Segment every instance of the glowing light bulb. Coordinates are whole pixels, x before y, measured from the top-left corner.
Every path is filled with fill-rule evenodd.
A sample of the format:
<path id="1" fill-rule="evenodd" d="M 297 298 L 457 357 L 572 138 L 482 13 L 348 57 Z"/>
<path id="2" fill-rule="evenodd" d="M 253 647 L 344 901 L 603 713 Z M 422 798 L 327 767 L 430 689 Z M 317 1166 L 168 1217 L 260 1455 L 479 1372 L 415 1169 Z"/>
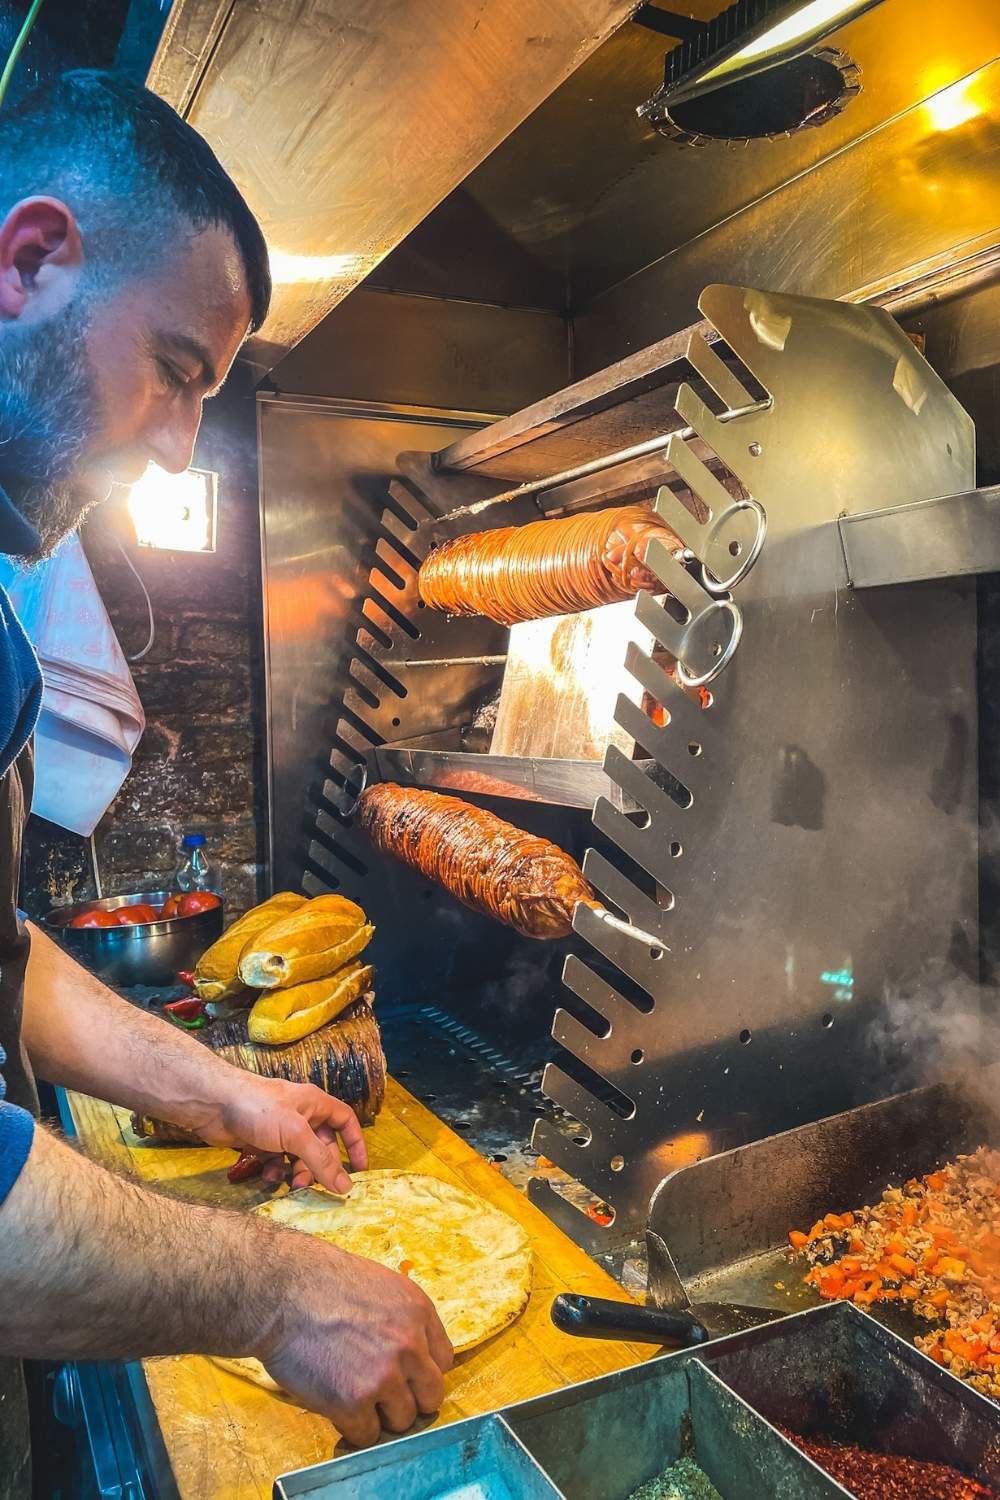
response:
<path id="1" fill-rule="evenodd" d="M 962 79 L 941 91 L 926 101 L 924 107 L 933 131 L 948 131 L 957 128 L 980 115 L 983 109 L 972 94 L 974 79 Z"/>
<path id="2" fill-rule="evenodd" d="M 741 71 L 749 64 L 772 55 L 779 56 L 804 45 L 813 44 L 870 7 L 868 0 L 812 0 L 747 43 L 744 47 L 705 72 L 701 81 L 706 82 L 724 78 L 728 73 Z"/>
<path id="3" fill-rule="evenodd" d="M 351 253 L 340 253 L 320 255 L 290 253 L 279 249 L 269 249 L 269 263 L 273 283 L 280 285 L 298 284 L 331 279 L 357 278 L 367 271 L 369 264 L 363 256 Z"/>
<path id="4" fill-rule="evenodd" d="M 132 486 L 127 503 L 139 545 L 167 550 L 211 552 L 215 550 L 217 475 L 211 471 L 189 469 L 179 474 L 172 474 L 151 463 L 139 480 Z"/>

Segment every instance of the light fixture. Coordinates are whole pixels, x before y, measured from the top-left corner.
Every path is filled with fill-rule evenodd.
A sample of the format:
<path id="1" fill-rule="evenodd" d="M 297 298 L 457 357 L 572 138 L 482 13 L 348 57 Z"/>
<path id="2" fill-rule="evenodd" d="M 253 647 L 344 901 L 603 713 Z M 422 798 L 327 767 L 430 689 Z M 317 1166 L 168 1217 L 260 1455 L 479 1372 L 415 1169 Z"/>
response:
<path id="1" fill-rule="evenodd" d="M 831 48 L 817 49 L 827 37 L 877 5 L 881 0 L 739 0 L 665 56 L 664 83 L 637 111 L 660 133 L 687 141 L 761 139 L 786 134 L 803 126 L 825 123 L 860 89 L 860 74 L 849 58 Z"/>
<path id="2" fill-rule="evenodd" d="M 939 132 L 946 132 L 962 126 L 983 113 L 982 105 L 975 97 L 975 78 L 961 79 L 928 98 L 924 107 L 932 129 Z"/>
<path id="3" fill-rule="evenodd" d="M 368 266 L 365 257 L 354 253 L 310 254 L 298 254 L 269 247 L 269 264 L 272 281 L 277 285 L 303 284 L 322 280 L 355 279 Z"/>
<path id="4" fill-rule="evenodd" d="M 139 480 L 132 486 L 127 503 L 139 546 L 169 550 L 193 552 L 214 552 L 216 543 L 217 474 L 211 471 L 192 468 L 178 474 L 172 474 L 151 463 Z"/>

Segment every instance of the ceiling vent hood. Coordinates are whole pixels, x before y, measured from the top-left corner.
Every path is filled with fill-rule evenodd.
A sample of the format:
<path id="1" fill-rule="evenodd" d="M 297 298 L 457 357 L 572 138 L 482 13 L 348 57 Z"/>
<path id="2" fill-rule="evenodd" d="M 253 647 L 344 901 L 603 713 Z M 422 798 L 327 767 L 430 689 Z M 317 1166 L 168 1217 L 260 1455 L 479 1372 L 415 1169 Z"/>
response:
<path id="1" fill-rule="evenodd" d="M 715 140 L 739 142 L 780 137 L 807 126 L 821 125 L 837 115 L 860 90 L 860 72 L 848 56 L 822 43 L 835 32 L 879 4 L 882 0 L 738 0 L 713 20 L 685 33 L 685 40 L 665 57 L 663 84 L 636 112 L 661 134 L 689 145 Z M 645 5 L 635 19 L 658 31 L 656 7 Z"/>
<path id="2" fill-rule="evenodd" d="M 633 0 L 384 0 L 175 0 L 148 82 L 207 138 L 259 217 L 271 250 L 275 289 L 271 315 L 248 351 L 260 370 L 268 370 L 384 258 L 422 219 L 633 12 Z"/>

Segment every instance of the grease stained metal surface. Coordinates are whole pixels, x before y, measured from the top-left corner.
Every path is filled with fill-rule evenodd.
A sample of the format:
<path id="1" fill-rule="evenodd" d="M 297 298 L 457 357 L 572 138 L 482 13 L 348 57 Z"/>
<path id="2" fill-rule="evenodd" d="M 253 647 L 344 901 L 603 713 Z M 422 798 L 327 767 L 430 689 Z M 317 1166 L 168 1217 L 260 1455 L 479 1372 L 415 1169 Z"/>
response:
<path id="1" fill-rule="evenodd" d="M 629 15 L 634 0 L 500 0 L 487 6 L 475 0 L 371 0 L 362 6 L 333 5 L 323 0 L 177 0 L 149 80 L 209 141 L 261 220 L 272 254 L 275 294 L 269 319 L 254 342 L 253 352 L 260 363 L 271 366 L 376 266 L 382 258 Z"/>
<path id="2" fill-rule="evenodd" d="M 1000 150 L 1000 31 L 996 9 L 972 0 L 958 0 L 946 13 L 935 0 L 883 0 L 883 4 L 829 39 L 860 64 L 863 90 L 841 116 L 819 130 L 799 132 L 769 148 L 676 150 L 669 169 L 661 151 L 651 214 L 644 217 L 646 254 L 614 280 L 609 276 L 574 312 L 575 349 L 580 373 L 597 368 L 656 335 L 691 323 L 701 287 L 719 278 L 807 294 L 897 306 L 932 301 L 935 292 L 960 286 L 963 279 L 996 278 L 1000 264 L 997 161 Z M 623 200 L 642 194 L 643 178 L 623 181 L 600 202 L 600 216 L 626 213 Z M 629 240 L 604 223 L 604 236 L 590 240 L 599 255 L 612 239 Z M 654 205 L 676 209 L 666 233 Z"/>

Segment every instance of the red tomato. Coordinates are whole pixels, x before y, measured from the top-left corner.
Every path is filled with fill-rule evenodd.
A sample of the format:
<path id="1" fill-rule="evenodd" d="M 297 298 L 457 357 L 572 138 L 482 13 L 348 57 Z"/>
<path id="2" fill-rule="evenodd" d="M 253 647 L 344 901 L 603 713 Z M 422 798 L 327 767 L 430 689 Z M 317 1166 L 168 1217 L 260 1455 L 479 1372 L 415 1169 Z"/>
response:
<path id="1" fill-rule="evenodd" d="M 178 916 L 178 909 L 181 898 L 178 894 L 170 894 L 160 908 L 160 919 L 167 920 Z"/>
<path id="2" fill-rule="evenodd" d="M 186 893 L 179 898 L 178 915 L 186 917 L 219 907 L 221 903 L 220 899 L 215 893 L 198 891 Z"/>
<path id="3" fill-rule="evenodd" d="M 70 921 L 69 926 L 75 929 L 88 929 L 113 927 L 118 925 L 116 913 L 98 909 L 94 911 L 79 914 Z"/>
<path id="4" fill-rule="evenodd" d="M 148 903 L 137 903 L 117 909 L 114 914 L 118 925 L 122 926 L 147 924 L 158 920 L 156 909 Z"/>

